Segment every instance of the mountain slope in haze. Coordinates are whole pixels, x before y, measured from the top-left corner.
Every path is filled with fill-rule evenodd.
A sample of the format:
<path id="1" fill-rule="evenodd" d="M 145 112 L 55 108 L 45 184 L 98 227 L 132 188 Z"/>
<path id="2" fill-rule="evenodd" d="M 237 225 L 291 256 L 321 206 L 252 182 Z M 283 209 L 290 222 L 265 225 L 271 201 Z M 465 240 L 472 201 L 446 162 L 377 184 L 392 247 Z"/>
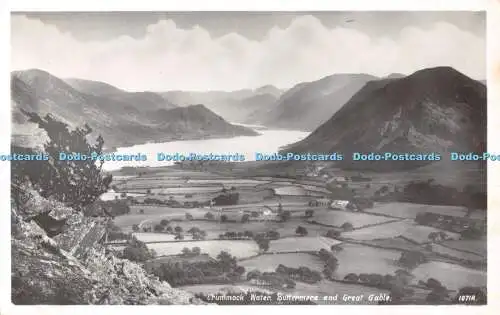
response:
<path id="1" fill-rule="evenodd" d="M 65 79 L 64 81 L 77 90 L 83 93 L 100 97 L 104 97 L 115 100 L 120 102 L 129 104 L 129 106 L 142 110 L 146 110 L 169 109 L 177 107 L 168 100 L 156 93 L 150 92 L 129 92 L 125 91 L 103 82 L 79 79 Z"/>
<path id="2" fill-rule="evenodd" d="M 199 104 L 186 107 L 180 107 L 169 110 L 161 109 L 149 112 L 147 114 L 152 122 L 157 123 L 162 130 L 168 130 L 169 134 L 176 135 L 177 139 L 207 138 L 209 133 L 209 137 L 226 136 L 255 136 L 257 133 L 245 127 L 230 124 L 220 116 L 211 111 L 203 105 Z M 192 130 L 191 135 L 186 138 L 185 130 Z"/>
<path id="3" fill-rule="evenodd" d="M 269 111 L 260 113 L 259 117 L 254 117 L 254 121 L 246 121 L 250 123 L 261 124 L 271 127 L 312 131 L 323 123 L 337 111 L 346 102 L 369 81 L 378 79 L 377 77 L 365 74 L 336 74 L 313 82 L 302 83 L 297 85 L 282 95 L 275 106 L 271 107 Z"/>
<path id="4" fill-rule="evenodd" d="M 418 71 L 404 78 L 369 82 L 326 122 L 303 140 L 287 147 L 284 151 L 293 152 L 341 152 L 345 154 L 345 160 L 338 164 L 352 168 L 371 168 L 375 170 L 402 168 L 413 168 L 426 164 L 413 161 L 402 163 L 390 161 L 366 162 L 352 161 L 352 152 L 437 152 L 443 153 L 452 151 L 465 152 L 478 152 L 485 151 L 486 135 L 486 86 L 449 67 L 438 67 Z M 449 160 L 449 156 L 445 154 L 442 159 Z M 453 162 L 458 168 L 460 162 Z"/>
<path id="5" fill-rule="evenodd" d="M 180 139 L 195 139 L 213 137 L 231 137 L 237 135 L 258 135 L 251 130 L 240 126 L 233 126 L 218 118 L 214 118 L 214 114 L 207 110 L 196 107 L 194 111 L 200 111 L 199 115 L 206 116 L 205 124 L 202 129 L 198 129 L 198 124 L 190 121 L 194 114 L 178 116 L 176 111 L 172 115 L 178 119 L 174 134 L 171 128 L 162 122 L 152 118 L 158 110 L 164 110 L 163 117 L 168 117 L 168 110 L 174 110 L 178 108 L 170 108 L 162 97 L 153 93 L 138 93 L 116 92 L 115 87 L 106 86 L 94 94 L 87 94 L 77 90 L 62 80 L 44 71 L 36 69 L 11 72 L 11 93 L 14 125 L 13 130 L 14 140 L 20 140 L 24 146 L 23 139 L 30 138 L 31 134 L 37 130 L 33 124 L 27 122 L 20 109 L 36 112 L 43 115 L 49 113 L 72 127 L 81 126 L 86 123 L 94 130 L 94 134 L 102 134 L 107 147 L 126 146 L 148 142 L 170 141 Z M 112 96 L 104 95 L 105 91 L 112 91 Z M 162 103 L 154 103 L 158 96 Z M 98 85 L 102 87 L 101 83 L 97 83 L 92 86 Z"/>
<path id="6" fill-rule="evenodd" d="M 180 106 L 186 106 L 196 104 L 203 104 L 208 108 L 228 121 L 244 123 L 253 121 L 248 119 L 259 112 L 269 110 L 276 102 L 283 91 L 271 85 L 266 85 L 254 90 L 248 89 L 234 91 L 230 92 L 218 91 L 201 92 L 181 91 L 174 91 L 159 93 L 162 96 Z"/>

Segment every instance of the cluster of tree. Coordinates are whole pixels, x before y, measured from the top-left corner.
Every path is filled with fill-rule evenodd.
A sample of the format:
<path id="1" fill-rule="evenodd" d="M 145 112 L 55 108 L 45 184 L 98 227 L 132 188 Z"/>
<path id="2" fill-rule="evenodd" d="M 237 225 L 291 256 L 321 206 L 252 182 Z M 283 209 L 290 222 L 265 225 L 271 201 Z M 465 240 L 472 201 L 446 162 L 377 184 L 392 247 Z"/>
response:
<path id="1" fill-rule="evenodd" d="M 487 209 L 487 197 L 486 193 L 478 191 L 472 186 L 468 184 L 461 192 L 455 188 L 434 183 L 433 179 L 426 181 L 416 181 L 408 183 L 404 188 L 402 194 L 400 194 L 400 201 L 417 203 L 441 205 L 450 205 L 463 206 L 469 209 Z"/>
<path id="2" fill-rule="evenodd" d="M 157 256 L 153 250 L 149 250 L 145 243 L 138 240 L 133 236 L 127 243 L 127 245 L 123 251 L 122 258 L 137 262 L 145 262 Z"/>
<path id="3" fill-rule="evenodd" d="M 324 265 L 323 274 L 330 280 L 337 269 L 339 265 L 337 258 L 335 257 L 334 256 L 332 252 L 325 249 L 321 249 L 318 253 L 319 258 L 324 262 Z"/>
<path id="4" fill-rule="evenodd" d="M 288 221 L 291 217 L 292 216 L 290 211 L 286 210 L 284 211 L 279 212 L 278 210 L 279 217 L 282 222 L 284 222 Z"/>
<path id="5" fill-rule="evenodd" d="M 438 231 L 440 232 L 433 232 L 429 233 L 428 238 L 431 242 L 435 243 L 447 240 L 449 239 L 448 235 L 444 232 L 442 231 Z"/>
<path id="6" fill-rule="evenodd" d="M 187 247 L 186 247 L 182 249 L 182 256 L 189 256 L 187 257 L 197 256 L 201 254 L 201 250 L 200 247 L 194 247 L 191 249 L 190 249 Z"/>
<path id="7" fill-rule="evenodd" d="M 224 240 L 228 240 L 247 239 L 251 239 L 254 237 L 254 233 L 252 231 L 236 232 L 229 231 L 222 234 L 221 233 L 218 237 L 219 239 Z"/>
<path id="8" fill-rule="evenodd" d="M 193 227 L 186 232 L 190 234 L 191 234 L 193 239 L 196 240 L 203 240 L 206 238 L 207 234 L 206 232 L 197 227 Z"/>
<path id="9" fill-rule="evenodd" d="M 281 264 L 275 269 L 277 274 L 287 275 L 291 279 L 303 282 L 313 284 L 311 283 L 316 283 L 322 280 L 322 275 L 317 271 L 309 269 L 311 268 L 305 267 L 293 268 L 285 266 Z"/>
<path id="10" fill-rule="evenodd" d="M 412 269 L 423 263 L 427 262 L 427 259 L 424 254 L 418 251 L 406 251 L 401 254 L 401 255 L 398 261 L 399 264 L 404 267 L 408 269 Z"/>
<path id="11" fill-rule="evenodd" d="M 200 293 L 196 294 L 195 297 L 199 298 L 199 299 L 208 303 L 215 303 L 219 305 L 315 305 L 315 303 L 311 301 L 305 300 L 294 300 L 282 299 L 278 300 L 278 294 L 276 293 L 270 294 L 257 291 L 243 293 L 243 299 L 239 299 L 240 293 L 234 294 L 225 294 L 225 298 L 218 301 L 214 301 L 212 295 L 208 295 Z M 261 298 L 254 298 L 254 296 L 258 296 Z M 231 298 L 232 295 L 235 298 Z"/>
<path id="12" fill-rule="evenodd" d="M 325 236 L 329 238 L 336 239 L 339 237 L 340 237 L 341 233 L 339 231 L 331 229 L 332 230 L 328 230 Z"/>
<path id="13" fill-rule="evenodd" d="M 305 211 L 305 216 L 306 218 L 310 218 L 314 216 L 314 210 L 310 209 Z"/>
<path id="14" fill-rule="evenodd" d="M 171 207 L 182 207 L 185 206 L 178 201 L 172 198 L 170 198 L 167 200 L 160 199 L 148 197 L 149 198 L 144 198 L 144 199 L 143 203 L 147 205 L 161 205 Z"/>
<path id="15" fill-rule="evenodd" d="M 244 267 L 237 265 L 236 258 L 232 256 L 228 253 L 223 251 L 218 255 L 216 260 L 193 262 L 183 261 L 162 263 L 160 266 L 153 267 L 151 271 L 154 275 L 158 276 L 160 280 L 167 281 L 170 285 L 174 286 L 213 283 L 225 283 L 239 280 L 241 276 L 245 273 Z"/>
<path id="16" fill-rule="evenodd" d="M 121 228 L 117 226 L 112 222 L 114 221 L 109 221 L 107 225 L 106 226 L 107 240 L 110 241 L 126 240 L 130 240 L 133 238 L 132 237 L 130 233 L 124 233 L 121 229 Z"/>
<path id="17" fill-rule="evenodd" d="M 296 287 L 296 282 L 289 278 L 287 274 L 283 273 L 273 272 L 266 272 L 262 273 L 258 270 L 253 270 L 247 273 L 247 281 L 251 281 L 258 285 L 267 286 L 276 288 L 281 289 L 285 288 L 292 289 Z"/>
<path id="18" fill-rule="evenodd" d="M 349 222 L 344 222 L 346 223 L 343 223 L 341 227 L 344 231 L 348 232 L 354 230 L 354 229 L 353 225 Z"/>
<path id="19" fill-rule="evenodd" d="M 93 203 L 84 207 L 83 210 L 84 215 L 88 216 L 97 217 L 113 217 L 121 215 L 130 214 L 130 206 L 126 200 L 110 200 L 104 201 L 98 199 Z"/>
<path id="20" fill-rule="evenodd" d="M 308 235 L 308 232 L 306 228 L 302 226 L 298 226 L 296 230 L 295 231 L 296 234 L 300 236 L 304 236 Z"/>
<path id="21" fill-rule="evenodd" d="M 37 124 L 45 132 L 49 139 L 44 145 L 42 154 L 48 155 L 49 160 L 17 161 L 11 161 L 11 178 L 13 183 L 29 181 L 36 190 L 45 198 L 51 197 L 77 210 L 83 211 L 85 207 L 92 204 L 100 195 L 109 190 L 112 179 L 112 175 L 104 175 L 102 171 L 103 161 L 96 162 L 89 160 L 84 161 L 60 160 L 58 155 L 62 152 L 77 152 L 89 156 L 95 153 L 101 156 L 103 149 L 104 141 L 102 137 L 98 136 L 94 144 L 89 144 L 86 137 L 92 133 L 92 129 L 87 124 L 82 128 L 70 129 L 67 125 L 57 120 L 49 114 L 42 118 L 37 114 L 21 110 L 28 118 L 30 122 Z M 12 146 L 12 152 L 23 154 L 38 154 L 31 149 Z"/>
<path id="22" fill-rule="evenodd" d="M 213 213 L 209 212 L 207 212 L 204 216 L 205 219 L 210 220 L 214 220 L 215 217 Z"/>
<path id="23" fill-rule="evenodd" d="M 235 192 L 223 192 L 223 193 L 216 197 L 212 200 L 215 205 L 234 205 L 238 204 L 239 198 L 239 193 Z"/>
<path id="24" fill-rule="evenodd" d="M 415 221 L 418 224 L 431 226 L 442 229 L 460 233 L 463 239 L 480 239 L 486 234 L 485 225 L 478 224 L 478 223 L 463 221 L 468 219 L 456 218 L 428 212 L 420 213 L 416 216 Z"/>

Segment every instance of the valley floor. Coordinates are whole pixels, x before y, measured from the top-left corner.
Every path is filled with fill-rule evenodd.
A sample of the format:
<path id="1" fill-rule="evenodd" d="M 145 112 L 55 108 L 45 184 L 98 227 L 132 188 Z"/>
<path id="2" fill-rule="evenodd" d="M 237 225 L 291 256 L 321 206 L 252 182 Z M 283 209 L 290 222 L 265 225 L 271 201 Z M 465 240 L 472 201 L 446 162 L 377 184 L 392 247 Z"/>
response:
<path id="1" fill-rule="evenodd" d="M 422 284 L 430 279 L 438 280 L 448 291 L 450 296 L 456 295 L 459 289 L 467 286 L 486 287 L 486 240 L 462 240 L 458 233 L 415 223 L 416 214 L 428 211 L 463 217 L 465 213 L 464 208 L 453 206 L 438 206 L 395 202 L 375 203 L 373 207 L 361 213 L 335 209 L 331 209 L 327 206 L 311 206 L 309 201 L 328 196 L 325 181 L 317 178 L 303 179 L 268 177 L 242 178 L 214 172 L 182 169 L 176 166 L 148 170 L 140 174 L 116 174 L 115 179 L 118 198 L 129 197 L 134 203 L 129 214 L 115 217 L 114 222 L 125 232 L 129 232 L 157 253 L 156 261 L 181 257 L 183 249 L 197 247 L 214 260 L 222 250 L 237 258 L 237 264 L 245 270 L 239 279 L 221 283 L 209 283 L 181 286 L 186 290 L 196 293 L 212 294 L 234 292 L 246 292 L 254 290 L 300 295 L 309 294 L 322 296 L 387 294 L 388 290 L 379 288 L 362 281 L 346 281 L 348 275 L 375 274 L 383 276 L 399 274 L 403 268 L 397 262 L 405 252 L 418 252 L 425 256 L 425 262 L 406 270 L 410 275 L 405 287 L 411 292 L 408 297 L 409 304 L 422 303 L 432 290 Z M 315 284 L 309 284 L 298 281 L 293 289 L 278 288 L 249 281 L 246 276 L 252 271 L 273 272 L 281 265 L 293 268 L 305 267 L 321 273 L 326 265 L 317 254 L 322 249 L 333 253 L 338 262 L 338 266 L 332 275 Z M 216 197 L 223 190 L 238 192 L 239 196 L 238 204 L 225 206 L 201 206 L 201 204 Z M 256 241 L 245 235 L 245 231 L 254 235 L 274 231 L 279 233 L 278 239 L 271 239 L 268 250 L 261 250 Z M 140 204 L 147 198 L 178 201 L 178 206 Z M 165 218 L 171 228 L 180 232 L 154 231 Z M 204 239 L 194 239 L 190 232 L 194 227 L 206 233 Z M 118 240 L 107 244 L 109 248 L 122 249 L 126 244 Z M 275 215 L 279 211 L 289 211 L 290 217 L 284 222 Z M 438 241 L 428 238 L 431 233 L 446 235 L 446 240 Z M 221 239 L 221 235 L 233 231 L 235 236 Z M 340 300 L 316 304 L 342 303 L 347 304 L 351 303 Z M 337 231 L 336 237 L 325 237 L 329 231 Z M 300 235 L 296 233 L 299 226 L 305 229 L 306 233 Z M 353 227 L 349 230 L 344 229 L 346 222 Z M 374 186 L 380 184 L 373 180 L 369 185 Z M 177 239 L 176 234 L 183 234 L 183 239 Z M 373 302 L 365 299 L 361 303 L 369 304 Z"/>

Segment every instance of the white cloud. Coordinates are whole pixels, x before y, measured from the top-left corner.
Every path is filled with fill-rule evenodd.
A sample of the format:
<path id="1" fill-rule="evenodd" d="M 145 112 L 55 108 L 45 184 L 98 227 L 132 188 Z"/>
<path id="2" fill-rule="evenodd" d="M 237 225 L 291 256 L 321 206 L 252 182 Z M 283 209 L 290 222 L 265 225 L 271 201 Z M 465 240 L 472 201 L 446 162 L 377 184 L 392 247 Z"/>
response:
<path id="1" fill-rule="evenodd" d="M 128 90 L 231 90 L 243 88 L 252 88 L 267 84 L 273 84 L 279 87 L 290 87 L 299 82 L 315 80 L 335 73 L 367 73 L 382 76 L 395 72 L 410 73 L 423 68 L 437 66 L 451 66 L 475 79 L 484 79 L 486 75 L 486 50 L 485 39 L 446 23 L 437 23 L 426 29 L 410 27 L 401 29 L 397 37 L 372 38 L 359 31 L 346 28 L 328 29 L 312 16 L 298 17 L 285 29 L 273 28 L 262 41 L 253 41 L 234 33 L 213 39 L 207 31 L 199 27 L 187 30 L 178 28 L 173 21 L 163 21 L 148 26 L 146 36 L 140 40 L 125 36 L 103 42 L 81 42 L 53 26 L 21 16 L 12 16 L 12 69 L 40 68 L 60 77 L 74 77 L 104 81 Z"/>

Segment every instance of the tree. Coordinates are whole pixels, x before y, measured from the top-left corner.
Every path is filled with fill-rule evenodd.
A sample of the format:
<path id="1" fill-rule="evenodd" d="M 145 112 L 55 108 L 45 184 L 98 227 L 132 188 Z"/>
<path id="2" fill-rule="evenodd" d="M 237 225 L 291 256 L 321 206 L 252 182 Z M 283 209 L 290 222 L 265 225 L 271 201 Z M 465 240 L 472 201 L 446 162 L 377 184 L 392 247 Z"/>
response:
<path id="1" fill-rule="evenodd" d="M 158 224 L 154 226 L 154 231 L 157 232 L 162 232 L 164 230 L 164 226 L 160 225 L 162 224 Z"/>
<path id="2" fill-rule="evenodd" d="M 91 159 L 83 160 L 76 160 L 60 159 L 60 153 L 66 153 L 70 156 L 72 151 L 89 156 L 101 156 L 103 152 L 104 139 L 99 134 L 94 145 L 89 144 L 86 137 L 91 134 L 92 130 L 86 123 L 83 128 L 71 129 L 65 124 L 59 121 L 49 114 L 42 118 L 37 114 L 20 109 L 28 117 L 29 121 L 36 124 L 45 132 L 49 139 L 44 145 L 44 154 L 48 156 L 48 160 L 32 161 L 11 161 L 11 173 L 14 180 L 27 179 L 43 197 L 47 198 L 51 197 L 79 211 L 83 211 L 85 207 L 95 202 L 104 192 L 108 191 L 112 180 L 112 175 L 104 175 L 102 168 L 104 160 L 96 161 Z M 36 154 L 31 149 L 14 148 L 16 153 Z"/>
<path id="3" fill-rule="evenodd" d="M 228 219 L 226 215 L 221 215 L 220 220 L 222 222 L 227 222 Z"/>
<path id="4" fill-rule="evenodd" d="M 217 256 L 216 258 L 220 263 L 221 264 L 224 271 L 227 272 L 231 270 L 231 268 L 235 266 L 236 264 L 236 258 L 231 255 L 227 252 L 225 251 L 221 251 Z"/>
<path id="5" fill-rule="evenodd" d="M 341 227 L 344 231 L 349 232 L 347 231 L 352 231 L 354 228 L 352 224 L 348 222 L 345 222 Z"/>
<path id="6" fill-rule="evenodd" d="M 252 238 L 254 235 L 252 231 L 245 231 L 244 234 L 245 237 Z"/>
<path id="7" fill-rule="evenodd" d="M 204 215 L 204 219 L 205 218 L 208 220 L 212 220 L 214 219 L 214 215 L 210 212 L 208 212 Z"/>
<path id="8" fill-rule="evenodd" d="M 175 240 L 182 240 L 184 239 L 184 235 L 180 233 L 177 233 L 175 237 Z"/>
<path id="9" fill-rule="evenodd" d="M 183 255 L 187 256 L 191 254 L 191 250 L 189 248 L 185 247 L 182 249 L 182 255 Z"/>
<path id="10" fill-rule="evenodd" d="M 257 279 L 261 277 L 262 274 L 261 273 L 259 270 L 252 270 L 247 273 L 247 280 L 249 281 L 253 279 Z"/>
<path id="11" fill-rule="evenodd" d="M 121 198 L 126 198 L 127 197 L 127 193 L 126 192 L 122 192 L 120 195 Z"/>
<path id="12" fill-rule="evenodd" d="M 357 282 L 359 281 L 359 277 L 355 274 L 354 273 L 351 273 L 347 274 L 344 278 L 345 281 L 353 282 Z"/>
<path id="13" fill-rule="evenodd" d="M 327 234 L 326 232 L 326 237 L 332 238 L 334 239 L 339 237 L 340 236 L 340 232 L 335 230 L 328 230 Z"/>
<path id="14" fill-rule="evenodd" d="M 139 225 L 137 224 L 133 224 L 132 229 L 134 232 L 138 232 L 139 230 Z"/>
<path id="15" fill-rule="evenodd" d="M 150 195 L 151 193 L 151 189 L 147 189 L 146 192 L 147 195 Z"/>
<path id="16" fill-rule="evenodd" d="M 416 251 L 406 251 L 401 254 L 399 261 L 400 264 L 405 267 L 410 269 L 414 268 L 422 263 L 424 263 L 426 260 L 425 256 L 420 252 Z"/>
<path id="17" fill-rule="evenodd" d="M 259 249 L 265 252 L 269 250 L 269 245 L 270 241 L 268 239 L 262 238 L 257 238 L 256 241 L 259 247 Z"/>
<path id="18" fill-rule="evenodd" d="M 295 232 L 297 234 L 301 236 L 305 236 L 309 233 L 308 232 L 306 228 L 302 226 L 298 226 Z"/>
<path id="19" fill-rule="evenodd" d="M 193 220 L 193 216 L 191 214 L 187 213 L 185 215 L 186 220 Z"/>
<path id="20" fill-rule="evenodd" d="M 259 215 L 259 213 L 255 211 L 252 211 L 251 214 L 252 217 L 257 218 Z"/>
<path id="21" fill-rule="evenodd" d="M 140 214 L 144 214 L 144 209 L 140 209 L 139 212 Z"/>
<path id="22" fill-rule="evenodd" d="M 172 233 L 173 232 L 173 228 L 171 226 L 167 226 L 165 230 L 167 231 L 165 232 Z"/>
<path id="23" fill-rule="evenodd" d="M 193 247 L 191 251 L 192 254 L 195 255 L 199 255 L 201 254 L 201 250 L 200 247 Z"/>
<path id="24" fill-rule="evenodd" d="M 283 211 L 280 216 L 281 220 L 284 222 L 288 221 L 291 217 L 291 212 L 287 210 L 288 211 Z"/>
<path id="25" fill-rule="evenodd" d="M 308 218 L 313 217 L 314 213 L 314 210 L 306 210 L 305 212 L 305 216 Z"/>
<path id="26" fill-rule="evenodd" d="M 244 223 L 245 223 L 249 221 L 250 217 L 248 214 L 244 214 L 241 219 L 241 222 Z"/>
<path id="27" fill-rule="evenodd" d="M 275 240 L 280 238 L 280 233 L 275 230 L 271 230 L 266 233 L 268 238 L 271 239 Z"/>
<path id="28" fill-rule="evenodd" d="M 178 226 L 176 226 L 174 230 L 176 233 L 182 233 L 183 231 L 182 227 Z"/>
<path id="29" fill-rule="evenodd" d="M 169 224 L 169 221 L 165 219 L 162 219 L 160 222 L 161 225 L 165 227 L 166 226 Z"/>
<path id="30" fill-rule="evenodd" d="M 134 239 L 128 243 L 123 252 L 123 258 L 133 261 L 138 262 L 144 262 L 152 258 L 153 258 L 153 252 L 149 251 L 147 247 L 144 243 Z"/>

